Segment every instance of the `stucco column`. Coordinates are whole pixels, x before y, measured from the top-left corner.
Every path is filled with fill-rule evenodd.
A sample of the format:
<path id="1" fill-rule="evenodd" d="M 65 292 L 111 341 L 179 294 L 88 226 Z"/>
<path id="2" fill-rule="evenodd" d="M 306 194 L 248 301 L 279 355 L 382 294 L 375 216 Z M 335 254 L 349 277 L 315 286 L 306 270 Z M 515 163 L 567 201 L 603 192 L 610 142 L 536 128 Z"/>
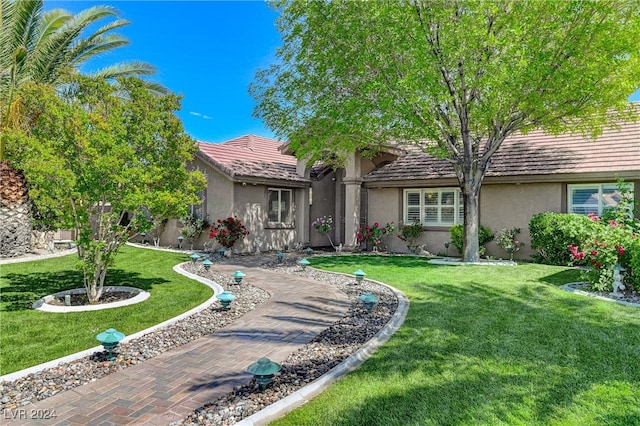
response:
<path id="1" fill-rule="evenodd" d="M 309 203 L 310 199 L 309 194 L 310 188 L 301 188 L 295 190 L 295 219 L 296 235 L 295 240 L 307 243 L 310 241 L 310 207 Z M 297 174 L 306 179 L 310 179 L 311 168 L 306 159 L 297 159 L 296 170 Z"/>
<path id="2" fill-rule="evenodd" d="M 310 227 L 310 221 L 309 214 L 310 216 L 309 195 L 309 188 L 299 188 L 295 190 L 295 223 L 296 233 L 295 242 L 300 241 L 306 243 L 310 241 L 309 229 Z"/>
<path id="3" fill-rule="evenodd" d="M 361 160 L 358 153 L 352 153 L 347 160 L 345 171 L 345 176 L 343 183 L 345 186 L 345 234 L 344 249 L 351 250 L 358 246 L 356 234 L 359 228 L 360 210 L 360 192 L 362 180 L 361 177 Z"/>

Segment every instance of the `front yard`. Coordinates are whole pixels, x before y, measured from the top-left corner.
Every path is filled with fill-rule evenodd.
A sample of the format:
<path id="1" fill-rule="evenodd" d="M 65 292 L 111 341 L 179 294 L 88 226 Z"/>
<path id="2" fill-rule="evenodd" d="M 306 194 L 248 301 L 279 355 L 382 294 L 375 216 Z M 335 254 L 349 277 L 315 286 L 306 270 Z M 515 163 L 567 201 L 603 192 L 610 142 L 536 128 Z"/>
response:
<path id="1" fill-rule="evenodd" d="M 493 425 L 499 424 L 640 425 L 640 309 L 567 293 L 557 287 L 579 279 L 578 272 L 567 268 L 530 264 L 508 267 L 465 266 L 457 267 L 427 265 L 423 258 L 358 256 L 314 258 L 313 265 L 324 269 L 350 273 L 360 267 L 372 278 L 394 285 L 409 297 L 411 305 L 405 324 L 369 361 L 314 400 L 274 424 L 279 425 Z"/>
<path id="2" fill-rule="evenodd" d="M 209 287 L 178 274 L 172 270 L 174 265 L 188 260 L 188 255 L 124 247 L 107 275 L 106 285 L 117 285 L 137 287 L 150 292 L 151 296 L 148 300 L 134 305 L 97 311 L 58 314 L 32 310 L 31 305 L 38 299 L 52 293 L 82 286 L 82 275 L 73 267 L 78 257 L 74 254 L 59 258 L 4 265 L 0 266 L 0 374 L 6 374 L 99 345 L 94 336 L 108 328 L 114 328 L 129 335 L 174 317 L 198 305 L 211 297 L 212 291 Z"/>

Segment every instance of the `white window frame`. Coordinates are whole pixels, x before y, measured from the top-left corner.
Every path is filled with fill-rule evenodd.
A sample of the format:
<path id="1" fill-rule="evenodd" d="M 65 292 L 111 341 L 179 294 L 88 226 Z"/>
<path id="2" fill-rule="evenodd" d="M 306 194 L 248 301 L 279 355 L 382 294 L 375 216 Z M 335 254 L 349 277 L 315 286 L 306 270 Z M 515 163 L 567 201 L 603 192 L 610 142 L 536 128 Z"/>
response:
<path id="1" fill-rule="evenodd" d="M 444 187 L 440 188 L 414 188 L 404 189 L 403 200 L 403 218 L 405 223 L 410 224 L 414 222 L 409 216 L 409 207 L 418 207 L 418 205 L 409 206 L 409 194 L 419 193 L 420 203 L 419 201 L 420 223 L 424 226 L 452 226 L 463 223 L 464 218 L 463 209 L 463 201 L 462 194 L 459 188 L 455 187 Z M 442 206 L 451 207 L 451 205 L 445 205 L 441 204 L 442 192 L 454 192 L 454 218 L 453 222 L 442 220 Z M 431 207 L 436 207 L 438 211 L 438 221 L 426 221 L 426 214 L 425 193 L 438 193 L 438 204 L 428 206 Z"/>
<path id="2" fill-rule="evenodd" d="M 270 225 L 275 224 L 291 225 L 293 222 L 293 196 L 294 194 L 293 189 L 277 188 L 273 188 L 269 187 L 267 193 L 267 220 Z M 289 198 L 288 215 L 291 220 L 286 222 L 282 220 L 282 211 L 278 208 L 278 220 L 274 221 L 270 220 L 270 206 L 268 204 L 270 201 L 270 192 L 278 192 L 278 202 L 280 205 L 282 198 L 282 192 L 289 192 Z"/>
<path id="3" fill-rule="evenodd" d="M 599 216 L 602 215 L 605 208 L 603 200 L 603 193 L 604 187 L 612 187 L 617 188 L 617 182 L 608 182 L 604 183 L 576 184 L 567 184 L 567 209 L 568 213 L 583 214 L 574 212 L 573 193 L 574 189 L 593 189 L 597 190 L 598 196 L 598 202 L 597 207 L 594 206 L 597 210 L 584 213 L 585 214 L 594 213 Z M 633 182 L 625 182 L 625 184 L 630 191 L 634 191 L 634 186 Z M 609 208 L 612 206 L 607 206 L 605 207 Z"/>

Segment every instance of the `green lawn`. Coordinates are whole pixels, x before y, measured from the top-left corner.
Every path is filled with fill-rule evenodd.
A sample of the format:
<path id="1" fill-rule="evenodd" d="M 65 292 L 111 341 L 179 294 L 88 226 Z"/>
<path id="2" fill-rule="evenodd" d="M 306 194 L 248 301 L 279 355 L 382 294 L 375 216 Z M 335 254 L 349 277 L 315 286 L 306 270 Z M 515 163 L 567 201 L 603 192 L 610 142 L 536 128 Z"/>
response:
<path id="1" fill-rule="evenodd" d="M 33 302 L 46 295 L 67 289 L 82 287 L 82 275 L 75 269 L 76 255 L 0 266 L 0 374 L 5 374 L 99 345 L 94 336 L 110 326 L 128 335 L 149 327 L 176 316 L 200 304 L 213 294 L 209 287 L 175 273 L 172 269 L 174 265 L 189 260 L 186 255 L 174 253 L 124 247 L 118 256 L 114 267 L 108 272 L 106 285 L 123 285 L 137 287 L 150 292 L 152 297 L 141 303 L 129 306 L 98 311 L 60 314 L 42 312 L 31 309 Z"/>
<path id="2" fill-rule="evenodd" d="M 403 291 L 411 301 L 409 313 L 402 328 L 362 366 L 309 403 L 273 424 L 276 425 L 640 425 L 640 308 L 624 306 L 564 292 L 557 286 L 580 279 L 576 270 L 525 263 L 516 267 L 431 266 L 421 257 L 345 257 L 313 258 L 312 265 L 324 269 L 349 273 L 360 267 L 372 278 L 388 283 Z"/>

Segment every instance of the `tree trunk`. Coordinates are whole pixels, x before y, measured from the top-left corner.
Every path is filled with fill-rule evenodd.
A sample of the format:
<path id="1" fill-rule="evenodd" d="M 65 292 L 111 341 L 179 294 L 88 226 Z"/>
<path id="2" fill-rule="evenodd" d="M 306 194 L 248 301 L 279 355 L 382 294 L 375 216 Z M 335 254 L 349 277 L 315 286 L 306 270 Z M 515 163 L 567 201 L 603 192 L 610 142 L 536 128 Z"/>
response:
<path id="1" fill-rule="evenodd" d="M 23 173 L 13 167 L 5 160 L 0 163 L 0 257 L 9 257 L 20 256 L 30 251 L 31 235 L 32 226 L 31 219 L 31 212 L 26 179 Z"/>
<path id="2" fill-rule="evenodd" d="M 464 215 L 464 246 L 463 260 L 466 262 L 475 262 L 479 260 L 479 240 L 478 236 L 479 230 L 479 193 L 480 185 L 465 185 L 463 189 Z"/>

